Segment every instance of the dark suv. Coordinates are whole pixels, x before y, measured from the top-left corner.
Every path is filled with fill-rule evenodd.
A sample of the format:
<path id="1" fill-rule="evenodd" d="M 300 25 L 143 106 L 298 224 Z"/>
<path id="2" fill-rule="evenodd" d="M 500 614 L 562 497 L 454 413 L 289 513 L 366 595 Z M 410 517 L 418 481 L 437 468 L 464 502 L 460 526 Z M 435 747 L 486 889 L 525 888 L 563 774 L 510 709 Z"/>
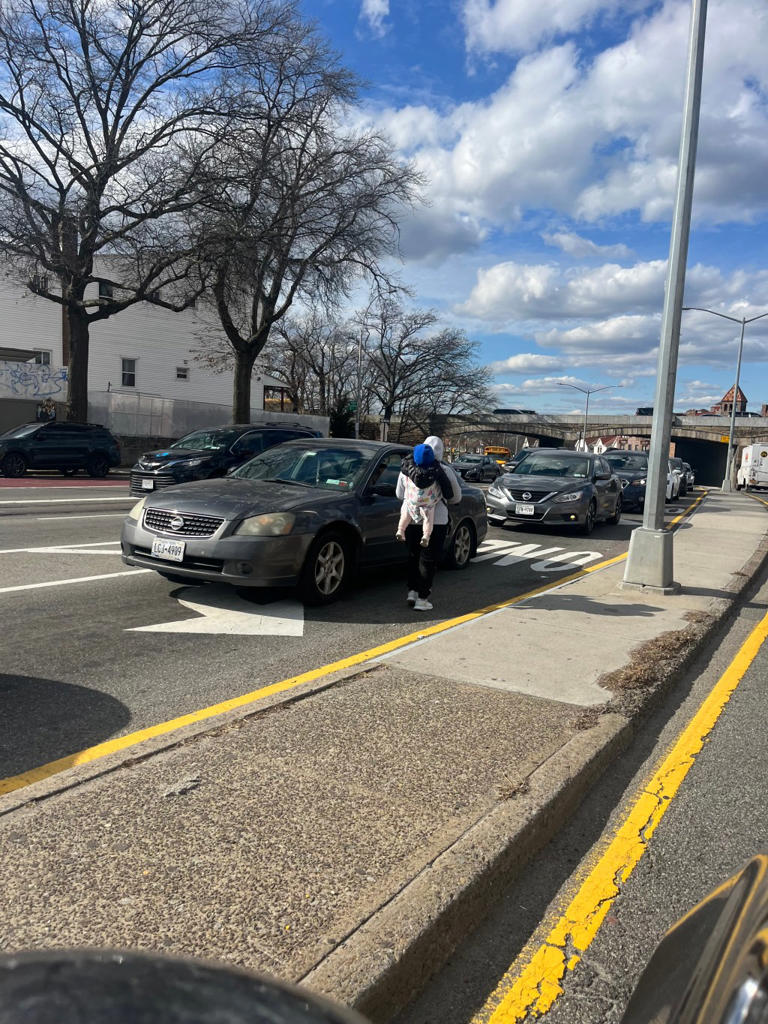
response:
<path id="1" fill-rule="evenodd" d="M 130 494 L 141 495 L 159 489 L 191 481 L 223 476 L 232 468 L 239 466 L 267 449 L 285 441 L 320 436 L 319 433 L 301 425 L 289 426 L 278 424 L 259 424 L 255 425 L 235 425 L 201 429 L 186 435 L 165 448 L 143 454 L 130 472 Z"/>
<path id="2" fill-rule="evenodd" d="M 105 477 L 111 468 L 119 466 L 121 460 L 119 443 L 109 430 L 101 425 L 51 422 L 46 423 L 29 423 L 18 426 L 0 435 L 0 471 L 7 477 L 22 477 L 28 469 L 56 469 L 68 476 L 83 468 L 93 477 Z"/>

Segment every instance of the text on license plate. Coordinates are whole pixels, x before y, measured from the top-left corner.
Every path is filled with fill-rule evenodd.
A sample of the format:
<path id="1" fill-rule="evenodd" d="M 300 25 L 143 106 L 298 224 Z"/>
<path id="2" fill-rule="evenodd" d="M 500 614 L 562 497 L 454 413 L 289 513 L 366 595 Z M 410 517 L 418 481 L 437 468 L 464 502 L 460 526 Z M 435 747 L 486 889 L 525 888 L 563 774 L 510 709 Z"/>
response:
<path id="1" fill-rule="evenodd" d="M 150 479 L 144 478 L 141 482 L 142 489 L 150 490 L 154 489 L 154 480 Z"/>
<path id="2" fill-rule="evenodd" d="M 185 547 L 185 542 L 156 538 L 153 539 L 151 552 L 152 556 L 178 562 L 183 562 Z"/>
<path id="3" fill-rule="evenodd" d="M 534 515 L 535 511 L 533 504 L 516 504 L 515 509 L 515 513 L 518 515 Z"/>

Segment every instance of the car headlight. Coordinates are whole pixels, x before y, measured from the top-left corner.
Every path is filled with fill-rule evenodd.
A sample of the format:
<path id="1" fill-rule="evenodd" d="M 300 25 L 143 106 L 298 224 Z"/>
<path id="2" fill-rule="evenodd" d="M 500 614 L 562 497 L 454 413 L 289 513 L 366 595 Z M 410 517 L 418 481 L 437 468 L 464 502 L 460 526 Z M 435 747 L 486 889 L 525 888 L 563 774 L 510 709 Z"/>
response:
<path id="1" fill-rule="evenodd" d="M 182 469 L 187 468 L 192 468 L 197 467 L 203 464 L 206 460 L 202 458 L 199 458 L 186 461 L 178 465 Z"/>
<path id="2" fill-rule="evenodd" d="M 642 478 L 637 481 L 637 483 L 641 486 L 646 486 L 646 478 Z"/>
<path id="3" fill-rule="evenodd" d="M 503 493 L 500 488 L 493 484 L 488 488 L 488 494 L 497 497 L 502 498 L 504 497 Z"/>
<path id="4" fill-rule="evenodd" d="M 138 521 L 140 518 L 148 497 L 144 497 L 137 502 L 127 514 L 127 519 Z"/>
<path id="5" fill-rule="evenodd" d="M 583 495 L 583 491 L 578 491 L 574 492 L 570 492 L 556 496 L 554 499 L 555 502 L 568 502 L 577 501 L 581 499 Z"/>
<path id="6" fill-rule="evenodd" d="M 241 521 L 234 532 L 235 534 L 251 536 L 274 536 L 290 534 L 296 518 L 292 513 L 282 512 L 265 514 L 247 518 Z"/>

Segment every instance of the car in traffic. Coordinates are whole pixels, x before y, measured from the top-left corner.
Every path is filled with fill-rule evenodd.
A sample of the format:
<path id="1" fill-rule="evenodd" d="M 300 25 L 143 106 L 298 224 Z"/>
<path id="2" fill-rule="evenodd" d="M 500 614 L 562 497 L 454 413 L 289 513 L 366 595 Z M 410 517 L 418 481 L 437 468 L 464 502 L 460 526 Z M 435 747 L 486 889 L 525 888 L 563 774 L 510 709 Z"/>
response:
<path id="1" fill-rule="evenodd" d="M 138 495 L 186 482 L 225 476 L 229 470 L 243 464 L 268 448 L 292 439 L 319 436 L 316 431 L 298 424 L 292 426 L 271 424 L 230 425 L 193 431 L 164 448 L 142 454 L 132 469 L 130 476 L 130 495 Z"/>
<path id="2" fill-rule="evenodd" d="M 451 469 L 467 481 L 472 482 L 493 481 L 501 474 L 502 470 L 497 461 L 489 455 L 483 455 L 464 453 L 458 455 L 451 463 Z"/>
<path id="3" fill-rule="evenodd" d="M 614 525 L 620 522 L 622 511 L 622 487 L 618 477 L 603 458 L 597 455 L 561 449 L 538 448 L 528 454 L 511 473 L 505 473 L 490 487 L 486 495 L 487 514 L 490 522 L 500 524 L 510 522 L 532 522 L 577 528 L 586 535 L 591 533 L 597 521 L 602 520 Z"/>
<path id="4" fill-rule="evenodd" d="M 644 508 L 648 467 L 648 453 L 616 449 L 609 449 L 603 453 L 603 457 L 613 471 L 619 478 L 622 488 L 622 501 L 624 509 L 636 508 L 640 509 Z"/>
<path id="5" fill-rule="evenodd" d="M 677 479 L 677 492 L 676 497 L 682 497 L 687 495 L 688 489 L 687 478 L 683 460 L 678 457 L 669 457 L 669 466 L 670 470 Z"/>
<path id="6" fill-rule="evenodd" d="M 137 502 L 124 522 L 121 541 L 123 561 L 129 565 L 150 568 L 176 583 L 215 582 L 244 587 L 297 587 L 305 602 L 316 605 L 338 599 L 359 569 L 406 560 L 407 547 L 395 539 L 402 502 L 394 494 L 402 460 L 411 448 L 375 441 L 310 438 L 290 441 L 265 451 L 224 478 L 191 482 L 147 495 Z M 450 522 L 443 553 L 444 562 L 455 569 L 465 569 L 488 531 L 483 491 L 461 482 L 462 500 L 449 507 Z"/>
<path id="7" fill-rule="evenodd" d="M 538 450 L 530 447 L 524 447 L 517 452 L 504 463 L 502 467 L 503 472 L 512 472 L 519 462 L 523 460 L 530 452 Z"/>
<path id="8" fill-rule="evenodd" d="M 694 486 L 695 482 L 695 473 L 690 464 L 684 461 L 683 466 L 685 471 L 687 487 L 688 490 L 692 490 Z"/>
<path id="9" fill-rule="evenodd" d="M 93 478 L 104 478 L 111 469 L 121 465 L 120 445 L 116 437 L 102 425 L 52 421 L 45 423 L 26 423 L 13 428 L 0 435 L 0 471 L 5 477 L 22 478 L 28 470 L 57 470 L 66 475 L 72 475 L 83 469 Z"/>

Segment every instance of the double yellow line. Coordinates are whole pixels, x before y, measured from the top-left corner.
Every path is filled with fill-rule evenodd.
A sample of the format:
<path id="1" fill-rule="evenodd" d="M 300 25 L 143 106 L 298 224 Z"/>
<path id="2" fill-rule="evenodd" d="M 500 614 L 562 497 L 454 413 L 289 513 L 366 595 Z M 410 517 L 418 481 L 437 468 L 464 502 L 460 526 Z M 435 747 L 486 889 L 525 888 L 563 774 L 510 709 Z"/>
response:
<path id="1" fill-rule="evenodd" d="M 626 552 L 513 598 L 486 606 L 480 609 L 419 630 L 381 645 L 298 675 L 277 682 L 248 693 L 98 744 L 10 777 L 0 779 L 0 797 L 35 783 L 40 782 L 73 767 L 84 765 L 131 748 L 145 741 L 168 735 L 189 726 L 196 725 L 226 713 L 253 705 L 269 697 L 292 690 L 332 674 L 353 668 L 421 640 L 480 618 L 492 612 L 504 609 L 622 561 L 628 556 Z M 692 505 L 668 524 L 670 529 L 696 507 L 706 494 L 702 494 Z"/>

